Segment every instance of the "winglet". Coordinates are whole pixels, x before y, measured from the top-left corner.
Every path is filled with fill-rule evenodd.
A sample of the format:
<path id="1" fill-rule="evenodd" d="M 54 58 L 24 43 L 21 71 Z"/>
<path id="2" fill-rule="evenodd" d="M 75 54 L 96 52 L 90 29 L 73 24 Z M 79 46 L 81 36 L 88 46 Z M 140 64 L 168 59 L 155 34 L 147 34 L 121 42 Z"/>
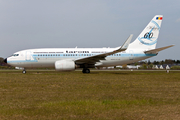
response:
<path id="1" fill-rule="evenodd" d="M 90 62 L 94 64 L 97 62 L 99 62 L 101 60 L 105 60 L 105 57 L 109 55 L 115 54 L 126 50 L 127 49 L 129 45 L 133 35 L 131 34 L 123 45 L 116 50 L 115 50 L 111 52 L 100 54 L 96 55 L 83 58 L 79 58 L 74 61 L 77 63 L 82 63 L 80 64 Z"/>
<path id="2" fill-rule="evenodd" d="M 121 47 L 120 49 L 122 50 L 126 50 L 128 47 L 130 43 L 133 36 L 133 35 L 132 33 Z"/>
<path id="3" fill-rule="evenodd" d="M 130 43 L 133 36 L 133 34 L 131 34 L 128 38 L 123 45 L 113 52 L 119 53 L 117 52 L 125 51 L 128 47 Z"/>

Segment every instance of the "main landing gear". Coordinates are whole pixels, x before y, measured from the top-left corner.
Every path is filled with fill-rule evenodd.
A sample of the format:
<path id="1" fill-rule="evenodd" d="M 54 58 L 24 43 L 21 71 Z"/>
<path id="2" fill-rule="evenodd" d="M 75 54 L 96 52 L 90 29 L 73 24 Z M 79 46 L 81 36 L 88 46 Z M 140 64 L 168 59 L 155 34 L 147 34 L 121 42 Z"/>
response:
<path id="1" fill-rule="evenodd" d="M 24 74 L 26 74 L 26 70 L 25 69 L 21 72 Z"/>
<path id="2" fill-rule="evenodd" d="M 90 70 L 87 68 L 83 68 L 82 73 L 90 73 Z"/>

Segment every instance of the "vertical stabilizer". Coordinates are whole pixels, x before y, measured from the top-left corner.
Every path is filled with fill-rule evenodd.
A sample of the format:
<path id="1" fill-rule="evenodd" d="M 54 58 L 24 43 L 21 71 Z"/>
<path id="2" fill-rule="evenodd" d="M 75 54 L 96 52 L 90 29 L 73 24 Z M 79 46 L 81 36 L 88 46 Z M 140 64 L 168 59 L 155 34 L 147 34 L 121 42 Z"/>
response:
<path id="1" fill-rule="evenodd" d="M 141 49 L 148 50 L 155 49 L 156 47 L 157 42 L 160 29 L 163 17 L 162 15 L 156 15 L 149 23 L 141 33 L 136 39 L 136 40 L 129 45 L 129 48 L 132 49 Z"/>

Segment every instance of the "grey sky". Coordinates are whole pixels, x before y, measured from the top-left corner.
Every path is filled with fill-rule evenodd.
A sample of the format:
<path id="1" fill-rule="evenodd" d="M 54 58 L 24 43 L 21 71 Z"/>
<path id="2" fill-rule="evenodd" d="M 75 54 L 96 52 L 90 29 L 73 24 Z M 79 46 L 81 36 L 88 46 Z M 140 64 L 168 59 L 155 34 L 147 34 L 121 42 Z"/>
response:
<path id="1" fill-rule="evenodd" d="M 155 15 L 160 14 L 164 15 L 161 29 L 160 34 L 158 41 L 157 47 L 163 47 L 168 45 L 175 44 L 175 46 L 159 53 L 158 56 L 152 58 L 149 60 L 180 59 L 179 49 L 180 41 L 180 0 L 153 0 L 149 1 L 135 0 L 0 0 L 0 44 L 1 42 L 0 51 L 0 56 L 6 57 L 17 51 L 25 49 L 34 48 L 47 48 L 80 47 L 91 47 L 89 48 L 98 47 L 116 47 L 122 45 L 127 38 L 130 34 L 134 34 L 133 40 L 135 39 Z"/>

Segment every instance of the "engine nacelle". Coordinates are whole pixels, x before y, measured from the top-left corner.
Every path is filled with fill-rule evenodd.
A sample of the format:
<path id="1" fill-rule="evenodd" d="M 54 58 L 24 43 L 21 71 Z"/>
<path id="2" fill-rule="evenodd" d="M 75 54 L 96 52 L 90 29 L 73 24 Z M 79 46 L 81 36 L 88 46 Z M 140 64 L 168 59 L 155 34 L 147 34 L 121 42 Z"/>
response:
<path id="1" fill-rule="evenodd" d="M 70 71 L 75 70 L 75 65 L 74 61 L 70 60 L 58 60 L 60 61 L 56 61 L 55 64 L 55 69 L 58 71 Z"/>
<path id="2" fill-rule="evenodd" d="M 15 67 L 15 69 L 20 70 L 24 70 L 24 68 L 20 67 Z"/>

